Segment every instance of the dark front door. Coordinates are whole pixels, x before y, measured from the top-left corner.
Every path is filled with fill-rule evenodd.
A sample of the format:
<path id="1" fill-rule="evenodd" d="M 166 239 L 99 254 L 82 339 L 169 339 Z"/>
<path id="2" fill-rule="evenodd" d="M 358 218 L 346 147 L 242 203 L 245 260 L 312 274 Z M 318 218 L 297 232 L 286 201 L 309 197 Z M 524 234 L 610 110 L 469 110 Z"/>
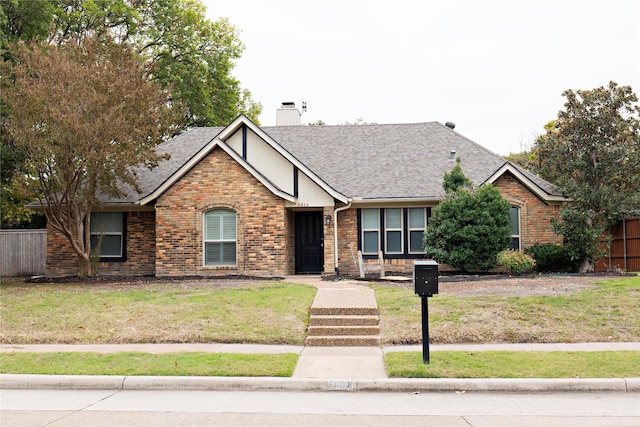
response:
<path id="1" fill-rule="evenodd" d="M 323 270 L 324 256 L 324 249 L 323 245 L 324 237 L 323 231 L 322 212 L 295 212 L 295 231 L 296 245 L 295 252 L 296 268 L 296 273 L 321 273 Z"/>

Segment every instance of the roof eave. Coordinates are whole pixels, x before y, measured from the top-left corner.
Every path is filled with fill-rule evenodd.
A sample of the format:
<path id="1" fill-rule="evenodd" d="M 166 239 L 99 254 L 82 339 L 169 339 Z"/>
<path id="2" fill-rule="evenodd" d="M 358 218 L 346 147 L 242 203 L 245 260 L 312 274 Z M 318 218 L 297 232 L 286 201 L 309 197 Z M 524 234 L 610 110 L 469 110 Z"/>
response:
<path id="1" fill-rule="evenodd" d="M 136 204 L 145 205 L 160 197 L 164 193 L 205 157 L 206 157 L 217 144 L 217 138 L 213 138 L 201 149 L 166 180 L 152 192 L 146 196 L 138 200 Z"/>
<path id="2" fill-rule="evenodd" d="M 567 198 L 561 195 L 549 194 L 511 164 L 507 162 L 483 182 L 492 184 L 506 172 L 509 172 L 519 181 L 539 198 L 547 203 L 552 202 L 558 203 L 567 201 Z"/>
<path id="3" fill-rule="evenodd" d="M 388 197 L 372 198 L 352 197 L 351 201 L 354 205 L 358 205 L 389 204 L 397 203 L 406 204 L 417 204 L 421 203 L 430 204 L 436 204 L 442 200 L 442 196 L 437 196 L 433 196 L 413 197 Z"/>

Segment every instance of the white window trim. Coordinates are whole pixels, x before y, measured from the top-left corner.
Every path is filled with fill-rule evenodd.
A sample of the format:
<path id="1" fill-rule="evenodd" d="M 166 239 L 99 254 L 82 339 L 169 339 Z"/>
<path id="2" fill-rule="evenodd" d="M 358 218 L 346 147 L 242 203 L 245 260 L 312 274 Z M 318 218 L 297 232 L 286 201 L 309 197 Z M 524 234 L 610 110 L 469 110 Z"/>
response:
<path id="1" fill-rule="evenodd" d="M 520 206 L 512 205 L 511 207 L 513 210 L 513 208 L 517 209 L 518 228 L 519 234 L 511 234 L 511 239 L 516 238 L 518 239 L 518 248 L 514 248 L 521 252 L 522 248 L 522 233 L 521 214 L 522 210 Z"/>
<path id="2" fill-rule="evenodd" d="M 92 214 L 103 214 L 107 213 L 120 214 L 122 219 L 122 226 L 119 231 L 107 231 L 109 232 L 101 231 L 90 231 L 90 236 L 95 236 L 99 239 L 108 236 L 119 236 L 120 240 L 120 250 L 118 255 L 107 255 L 100 253 L 98 255 L 99 258 L 104 259 L 110 258 L 117 259 L 123 258 L 124 250 L 124 232 L 123 232 L 125 224 L 124 223 L 125 220 L 123 212 L 92 212 Z M 90 249 L 93 250 L 93 248 Z"/>
<path id="3" fill-rule="evenodd" d="M 202 235 L 203 239 L 202 254 L 202 263 L 204 267 L 211 268 L 224 268 L 237 267 L 238 261 L 238 246 L 237 235 L 238 225 L 237 227 L 238 219 L 238 213 L 230 209 L 222 208 L 214 208 L 206 211 L 202 214 L 203 227 L 203 231 Z M 235 232 L 234 239 L 219 239 L 215 240 L 211 239 L 206 239 L 206 232 L 207 222 L 206 215 L 207 213 L 216 210 L 222 210 L 226 211 L 231 212 L 235 215 Z M 226 242 L 231 242 L 235 243 L 235 254 L 234 258 L 235 262 L 232 264 L 206 264 L 206 247 L 207 243 L 224 243 Z"/>
<path id="4" fill-rule="evenodd" d="M 381 247 L 380 242 L 380 208 L 363 208 L 361 211 L 361 235 L 362 249 L 362 253 L 368 255 L 377 255 Z M 377 234 L 377 250 L 374 252 L 365 252 L 365 232 L 374 232 L 374 230 Z M 377 211 L 377 222 L 376 220 L 377 228 L 364 228 L 364 212 L 369 209 Z"/>
<path id="5" fill-rule="evenodd" d="M 404 254 L 404 246 L 405 242 L 404 237 L 404 208 L 385 208 L 384 212 L 385 218 L 385 231 L 384 229 L 385 237 L 385 249 L 384 253 L 389 254 Z M 394 228 L 388 227 L 387 214 L 390 209 L 396 209 L 400 211 L 400 228 Z M 388 232 L 400 232 L 400 251 L 389 251 L 388 248 L 389 239 L 388 238 Z"/>
<path id="6" fill-rule="evenodd" d="M 408 221 L 407 230 L 408 234 L 407 241 L 407 246 L 408 254 L 424 254 L 424 250 L 416 251 L 411 251 L 411 233 L 415 231 L 420 231 L 424 234 L 426 232 L 427 222 L 428 221 L 427 212 L 428 209 L 425 207 L 419 207 L 415 208 L 408 208 L 407 215 L 407 223 Z M 423 221 L 424 227 L 419 228 L 411 227 L 411 217 L 410 210 L 413 209 L 421 209 L 423 214 Z"/>

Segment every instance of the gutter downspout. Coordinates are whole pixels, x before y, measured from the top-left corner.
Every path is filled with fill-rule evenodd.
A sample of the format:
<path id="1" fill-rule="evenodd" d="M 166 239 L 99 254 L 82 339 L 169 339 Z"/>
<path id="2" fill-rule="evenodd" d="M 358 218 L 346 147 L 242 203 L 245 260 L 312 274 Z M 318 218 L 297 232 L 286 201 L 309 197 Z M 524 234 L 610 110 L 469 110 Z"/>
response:
<path id="1" fill-rule="evenodd" d="M 334 267 L 336 276 L 339 276 L 338 257 L 338 212 L 351 208 L 352 199 L 348 199 L 348 204 L 342 207 L 334 209 Z"/>

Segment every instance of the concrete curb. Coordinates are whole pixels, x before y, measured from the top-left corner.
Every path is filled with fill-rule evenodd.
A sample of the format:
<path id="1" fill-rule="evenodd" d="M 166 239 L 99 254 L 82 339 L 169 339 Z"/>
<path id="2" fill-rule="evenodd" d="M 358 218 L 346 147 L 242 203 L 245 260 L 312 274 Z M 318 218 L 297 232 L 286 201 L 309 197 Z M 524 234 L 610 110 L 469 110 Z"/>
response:
<path id="1" fill-rule="evenodd" d="M 640 392 L 640 378 L 560 379 L 535 379 L 507 378 L 477 379 L 386 379 L 340 379 L 252 377 L 213 377 L 119 376 L 0 374 L 0 389 L 97 390 L 179 390 L 202 391 L 315 391 L 384 392 L 505 392 L 522 393 L 567 392 Z"/>

